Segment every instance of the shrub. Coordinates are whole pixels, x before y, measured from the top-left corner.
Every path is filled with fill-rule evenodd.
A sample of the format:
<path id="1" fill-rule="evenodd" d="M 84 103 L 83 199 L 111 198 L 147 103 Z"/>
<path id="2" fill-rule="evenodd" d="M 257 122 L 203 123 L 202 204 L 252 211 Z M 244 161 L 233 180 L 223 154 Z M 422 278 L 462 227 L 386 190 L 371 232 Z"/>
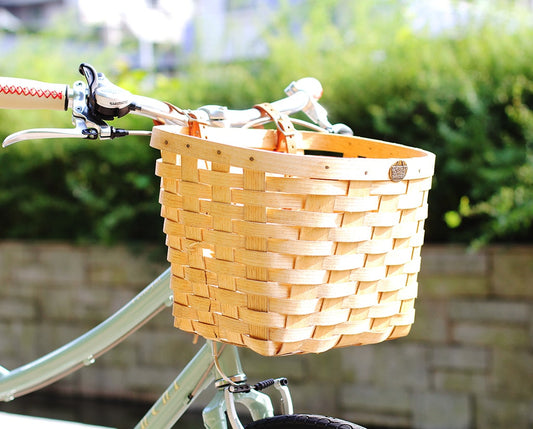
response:
<path id="1" fill-rule="evenodd" d="M 533 195 L 533 70 L 529 64 L 533 54 L 533 29 L 513 13 L 485 19 L 480 15 L 473 24 L 436 34 L 417 29 L 401 18 L 404 12 L 398 1 L 362 2 L 328 0 L 308 2 L 302 11 L 283 10 L 264 36 L 270 53 L 266 58 L 223 64 L 207 64 L 193 58 L 173 76 L 157 75 L 149 93 L 144 88 L 146 73 L 130 70 L 106 52 L 88 59 L 121 86 L 189 108 L 208 103 L 244 108 L 259 101 L 281 98 L 283 87 L 293 80 L 310 74 L 320 79 L 325 89 L 323 100 L 333 122 L 347 122 L 358 135 L 422 147 L 438 154 L 434 185 L 430 195 L 427 240 L 460 242 L 500 240 L 532 241 Z M 0 225 L 1 237 L 41 237 L 109 241 L 121 239 L 162 239 L 156 199 L 158 183 L 152 172 L 156 153 L 148 147 L 146 138 L 113 142 L 53 142 L 23 143 L 0 153 L 0 203 L 5 221 Z M 33 54 L 35 43 L 47 43 L 32 41 L 30 51 L 18 55 L 16 61 L 0 63 L 0 74 L 55 81 L 59 79 L 71 82 L 78 63 L 89 58 L 65 58 L 49 45 L 47 61 Z M 65 126 L 56 114 L 0 111 L 0 133 L 4 134 L 32 126 Z M 124 118 L 127 127 L 141 128 L 141 118 Z"/>

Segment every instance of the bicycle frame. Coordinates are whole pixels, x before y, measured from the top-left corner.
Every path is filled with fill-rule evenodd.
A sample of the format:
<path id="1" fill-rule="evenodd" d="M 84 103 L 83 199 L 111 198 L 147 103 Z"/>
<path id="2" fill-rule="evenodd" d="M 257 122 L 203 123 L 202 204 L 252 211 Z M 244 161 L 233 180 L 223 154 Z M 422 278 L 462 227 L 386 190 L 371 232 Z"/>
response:
<path id="1" fill-rule="evenodd" d="M 8 401 L 22 395 L 41 388 L 83 367 L 94 363 L 95 359 L 119 343 L 167 306 L 171 305 L 172 299 L 169 284 L 170 274 L 168 270 L 155 280 L 120 310 L 99 325 L 73 341 L 42 357 L 17 369 L 10 371 L 3 369 L 0 374 L 0 400 Z"/>
<path id="2" fill-rule="evenodd" d="M 169 307 L 173 301 L 169 284 L 170 280 L 170 268 L 164 272 L 121 309 L 97 326 L 73 341 L 36 360 L 11 371 L 0 366 L 0 400 L 7 402 L 52 383 L 83 367 L 93 364 L 97 358 L 121 342 L 165 308 Z M 193 402 L 199 393 L 226 374 L 230 374 L 230 380 L 243 381 L 247 379 L 242 369 L 237 348 L 233 346 L 222 346 L 219 351 L 211 341 L 207 341 L 161 396 L 138 424 L 136 428 L 142 429 L 155 428 L 170 428 Z M 225 414 L 228 402 L 231 409 L 232 400 L 228 401 L 227 395 L 220 389 L 204 411 L 204 420 L 208 429 L 227 429 Z M 255 420 L 273 415 L 273 406 L 268 396 L 256 391 L 236 394 L 234 400 L 246 406 Z M 233 427 L 242 427 L 235 417 L 235 410 L 229 409 L 229 416 Z M 226 387 L 226 382 L 218 383 L 221 388 Z"/>

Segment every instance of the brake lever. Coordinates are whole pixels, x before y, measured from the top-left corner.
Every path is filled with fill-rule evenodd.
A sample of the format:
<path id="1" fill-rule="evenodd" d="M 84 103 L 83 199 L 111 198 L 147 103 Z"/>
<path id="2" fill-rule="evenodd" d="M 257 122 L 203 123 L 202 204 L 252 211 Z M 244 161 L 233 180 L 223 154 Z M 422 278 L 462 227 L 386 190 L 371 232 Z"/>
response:
<path id="1" fill-rule="evenodd" d="M 17 132 L 6 137 L 2 144 L 3 148 L 21 141 L 37 139 L 60 138 L 87 138 L 83 130 L 77 128 L 69 129 L 47 128 L 38 128 L 34 129 L 30 129 Z"/>
<path id="2" fill-rule="evenodd" d="M 5 138 L 1 146 L 5 147 L 23 141 L 37 139 L 62 138 L 71 138 L 94 139 L 98 137 L 98 131 L 92 132 L 87 127 L 84 119 L 79 117 L 73 116 L 73 123 L 76 127 L 71 129 L 53 128 L 38 128 L 25 130 L 14 133 Z"/>
<path id="3" fill-rule="evenodd" d="M 76 128 L 69 129 L 53 128 L 37 128 L 20 131 L 10 135 L 5 139 L 2 145 L 4 147 L 23 141 L 37 139 L 64 138 L 78 138 L 91 140 L 102 139 L 100 140 L 112 139 L 129 135 L 146 136 L 150 136 L 152 131 L 140 130 L 127 130 L 113 127 L 108 125 L 103 121 L 96 123 L 87 120 L 85 116 L 77 111 L 72 118 Z"/>
<path id="4" fill-rule="evenodd" d="M 151 131 L 143 130 L 128 130 L 116 128 L 109 126 L 102 128 L 86 127 L 84 123 L 82 127 L 77 127 L 72 129 L 50 128 L 38 128 L 25 130 L 17 132 L 6 137 L 2 144 L 3 148 L 22 141 L 38 139 L 63 138 L 78 138 L 92 140 L 100 139 L 103 140 L 127 136 L 151 136 Z"/>

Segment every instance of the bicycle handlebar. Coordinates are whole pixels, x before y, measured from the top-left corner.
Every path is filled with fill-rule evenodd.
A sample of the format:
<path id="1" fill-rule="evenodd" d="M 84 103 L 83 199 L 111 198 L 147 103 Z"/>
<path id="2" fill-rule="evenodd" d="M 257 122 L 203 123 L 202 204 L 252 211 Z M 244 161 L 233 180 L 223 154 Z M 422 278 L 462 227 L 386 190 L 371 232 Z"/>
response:
<path id="1" fill-rule="evenodd" d="M 4 77 L 0 77 L 0 108 L 19 109 L 37 109 L 60 110 L 67 110 L 68 106 L 68 85 L 48 83 L 34 80 Z"/>
<path id="2" fill-rule="evenodd" d="M 80 67 L 80 73 L 85 76 L 87 83 L 78 80 L 72 88 L 59 84 L 51 84 L 34 80 L 0 77 L 0 108 L 13 109 L 37 109 L 60 110 L 72 109 L 72 117 L 75 128 L 67 130 L 46 128 L 25 130 L 11 135 L 4 140 L 3 147 L 24 140 L 44 138 L 72 137 L 90 139 L 111 139 L 128 135 L 150 135 L 150 130 L 130 131 L 109 126 L 106 121 L 132 114 L 148 117 L 159 123 L 167 124 L 186 125 L 193 119 L 218 127 L 245 127 L 256 126 L 268 121 L 258 109 L 231 110 L 223 106 L 207 105 L 192 111 L 185 111 L 164 102 L 152 98 L 136 95 L 113 84 L 101 73 L 97 73 L 93 66 L 83 63 Z M 327 118 L 327 111 L 317 102 L 322 94 L 322 87 L 319 81 L 313 78 L 304 78 L 290 84 L 285 90 L 286 98 L 272 102 L 272 107 L 281 113 L 289 115 L 302 111 L 317 125 L 304 124 L 317 130 L 339 133 L 352 132 L 347 127 L 330 124 Z"/>

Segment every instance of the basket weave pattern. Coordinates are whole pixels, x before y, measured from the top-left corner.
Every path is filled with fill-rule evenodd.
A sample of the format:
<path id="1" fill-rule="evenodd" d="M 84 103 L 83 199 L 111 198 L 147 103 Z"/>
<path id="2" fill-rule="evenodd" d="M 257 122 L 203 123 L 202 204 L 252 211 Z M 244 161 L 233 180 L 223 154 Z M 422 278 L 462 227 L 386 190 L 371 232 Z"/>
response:
<path id="1" fill-rule="evenodd" d="M 414 320 L 414 305 L 427 210 L 427 198 L 433 172 L 434 157 L 430 153 L 397 145 L 355 138 L 304 133 L 300 143 L 302 147 L 343 151 L 345 158 L 283 154 L 269 151 L 276 142 L 272 131 L 207 129 L 211 137 L 202 139 L 186 135 L 187 129 L 156 127 L 150 145 L 161 150 L 161 159 L 157 161 L 156 174 L 161 177 L 160 200 L 172 273 L 175 327 L 208 338 L 248 347 L 263 355 L 317 353 L 336 347 L 374 343 L 407 335 Z M 403 180 L 391 181 L 391 165 L 398 159 L 405 160 L 407 172 Z"/>

